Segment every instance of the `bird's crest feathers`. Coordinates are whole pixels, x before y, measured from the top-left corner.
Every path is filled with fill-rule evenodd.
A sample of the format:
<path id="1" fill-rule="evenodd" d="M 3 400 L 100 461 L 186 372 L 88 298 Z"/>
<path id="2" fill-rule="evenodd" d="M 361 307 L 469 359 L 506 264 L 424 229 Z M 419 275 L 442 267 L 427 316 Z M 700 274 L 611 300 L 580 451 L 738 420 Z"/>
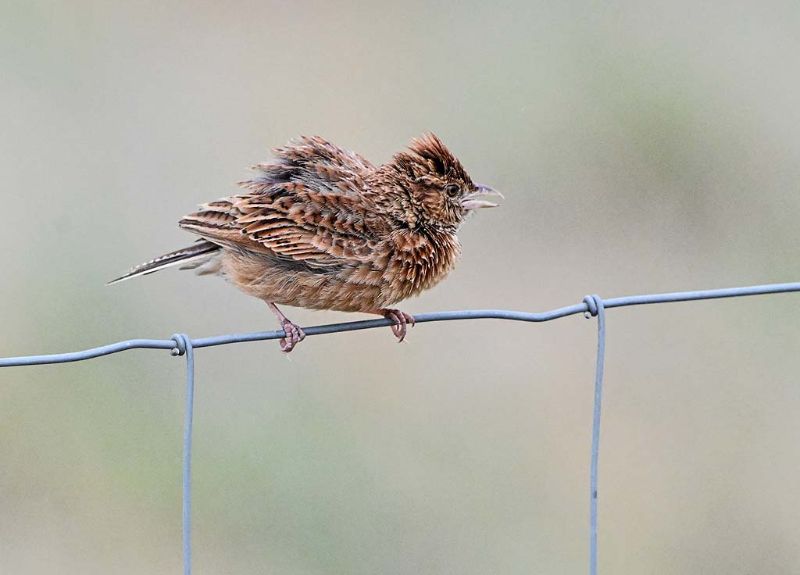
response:
<path id="1" fill-rule="evenodd" d="M 469 177 L 461 163 L 435 134 L 427 133 L 420 137 L 413 139 L 408 148 L 408 152 L 402 152 L 395 156 L 395 162 L 414 171 L 414 166 L 425 168 L 427 172 L 443 178 L 465 181 L 469 181 Z"/>

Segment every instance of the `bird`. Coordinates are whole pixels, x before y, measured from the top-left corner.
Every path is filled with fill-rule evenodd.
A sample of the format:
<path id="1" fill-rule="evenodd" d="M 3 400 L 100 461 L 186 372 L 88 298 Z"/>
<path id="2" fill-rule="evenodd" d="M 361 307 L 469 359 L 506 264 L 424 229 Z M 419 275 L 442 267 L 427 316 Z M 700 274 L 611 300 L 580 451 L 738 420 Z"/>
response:
<path id="1" fill-rule="evenodd" d="M 415 139 L 387 162 L 376 166 L 358 154 L 342 148 L 318 136 L 302 136 L 272 151 L 275 159 L 253 166 L 255 177 L 238 183 L 244 193 L 205 203 L 179 221 L 179 227 L 199 237 L 190 246 L 161 255 L 108 282 L 112 284 L 175 266 L 195 270 L 196 274 L 221 276 L 245 293 L 264 301 L 277 318 L 285 335 L 280 341 L 281 350 L 289 354 L 305 337 L 305 332 L 278 308 L 278 304 L 314 309 L 377 314 L 389 318 L 394 336 L 402 343 L 415 317 L 392 306 L 437 284 L 452 270 L 462 250 L 456 233 L 467 217 L 478 209 L 498 206 L 486 198 L 503 196 L 490 186 L 474 183 L 460 162 L 434 133 L 427 133 Z"/>

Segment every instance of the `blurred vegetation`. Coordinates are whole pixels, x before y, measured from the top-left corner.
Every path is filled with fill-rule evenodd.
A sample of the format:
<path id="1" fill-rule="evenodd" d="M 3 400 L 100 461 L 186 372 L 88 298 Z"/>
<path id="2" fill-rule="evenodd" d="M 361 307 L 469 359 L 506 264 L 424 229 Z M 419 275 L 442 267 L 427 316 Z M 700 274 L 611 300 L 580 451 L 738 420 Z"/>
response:
<path id="1" fill-rule="evenodd" d="M 800 10 L 795 2 L 524 2 L 492 3 L 64 2 L 11 0 L 0 5 L 0 192 L 3 200 L 0 352 L 2 356 L 71 350 L 132 337 L 166 337 L 179 330 L 196 336 L 274 328 L 266 306 L 217 281 L 174 271 L 107 289 L 103 283 L 128 267 L 191 240 L 174 223 L 197 203 L 232 193 L 246 169 L 296 134 L 319 134 L 382 162 L 422 131 L 435 130 L 460 157 L 474 177 L 506 192 L 505 207 L 474 217 L 463 229 L 464 258 L 447 282 L 403 307 L 407 311 L 492 307 L 542 310 L 577 302 L 588 292 L 606 296 L 796 280 L 800 166 Z M 581 572 L 585 565 L 594 324 L 574 317 L 545 325 L 468 322 L 418 326 L 401 346 L 385 330 L 310 338 L 287 360 L 272 342 L 198 351 L 194 536 L 196 573 L 356 574 Z M 610 316 L 601 480 L 601 570 L 605 573 L 786 573 L 800 570 L 800 496 L 795 488 L 800 467 L 796 296 L 613 310 Z M 80 364 L 2 370 L 0 381 L 0 573 L 173 573 L 179 571 L 182 362 L 153 351 L 137 351 Z M 343 320 L 344 314 L 291 310 L 300 324 Z"/>

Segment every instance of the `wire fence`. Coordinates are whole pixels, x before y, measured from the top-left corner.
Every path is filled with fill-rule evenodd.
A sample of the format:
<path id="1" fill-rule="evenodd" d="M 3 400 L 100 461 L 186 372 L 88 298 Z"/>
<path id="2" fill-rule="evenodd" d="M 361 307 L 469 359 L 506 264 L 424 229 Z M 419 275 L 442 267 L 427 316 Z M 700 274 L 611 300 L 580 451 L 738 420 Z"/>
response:
<path id="1" fill-rule="evenodd" d="M 610 308 L 796 292 L 800 292 L 800 282 L 719 289 L 640 295 L 603 299 L 597 295 L 586 295 L 581 303 L 537 313 L 493 309 L 440 312 L 415 315 L 416 323 L 460 320 L 493 319 L 532 322 L 544 322 L 582 313 L 588 318 L 597 317 L 597 349 L 592 422 L 589 482 L 589 575 L 598 575 L 598 473 L 606 334 L 606 310 Z M 186 382 L 182 468 L 182 535 L 183 569 L 185 575 L 191 575 L 191 477 L 194 388 L 194 350 L 198 348 L 275 339 L 285 337 L 283 330 L 225 335 L 193 339 L 181 332 L 168 339 L 132 339 L 81 351 L 57 354 L 0 358 L 0 367 L 27 366 L 81 361 L 133 349 L 156 349 L 171 350 L 172 356 L 186 356 Z M 389 319 L 375 319 L 302 328 L 306 335 L 310 336 L 376 328 L 393 325 Z"/>

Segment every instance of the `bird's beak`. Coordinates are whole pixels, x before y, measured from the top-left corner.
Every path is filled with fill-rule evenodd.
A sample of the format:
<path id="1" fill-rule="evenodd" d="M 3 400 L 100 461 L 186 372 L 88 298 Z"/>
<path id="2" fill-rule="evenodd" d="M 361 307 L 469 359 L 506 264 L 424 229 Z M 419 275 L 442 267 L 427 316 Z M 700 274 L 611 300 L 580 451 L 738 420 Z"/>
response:
<path id="1" fill-rule="evenodd" d="M 461 203 L 463 208 L 466 210 L 472 210 L 482 208 L 498 207 L 497 203 L 492 202 L 481 199 L 484 196 L 494 196 L 504 200 L 504 196 L 498 191 L 489 186 L 481 184 L 475 184 L 476 191 L 464 197 Z"/>

